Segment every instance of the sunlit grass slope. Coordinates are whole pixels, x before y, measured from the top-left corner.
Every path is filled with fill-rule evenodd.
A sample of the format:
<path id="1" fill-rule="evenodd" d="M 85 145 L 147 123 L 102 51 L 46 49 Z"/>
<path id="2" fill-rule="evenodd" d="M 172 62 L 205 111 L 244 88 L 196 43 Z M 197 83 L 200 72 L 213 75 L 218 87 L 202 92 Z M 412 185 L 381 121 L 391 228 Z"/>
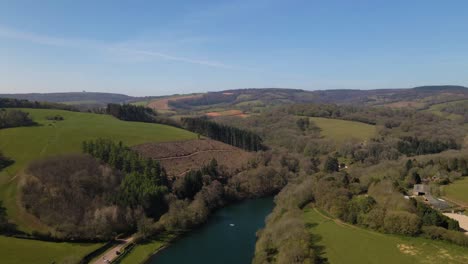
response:
<path id="1" fill-rule="evenodd" d="M 20 172 L 29 162 L 43 157 L 65 153 L 80 152 L 83 141 L 102 137 L 120 141 L 127 145 L 133 145 L 148 142 L 157 142 L 195 139 L 196 135 L 188 131 L 164 125 L 135 122 L 126 122 L 107 115 L 84 113 L 56 110 L 34 109 L 23 109 L 31 114 L 34 120 L 41 125 L 33 127 L 23 127 L 0 130 L 0 149 L 7 156 L 15 160 L 15 164 L 0 172 L 0 198 L 6 207 L 9 216 L 22 230 L 29 231 L 33 229 L 40 229 L 28 215 L 23 212 L 18 204 L 17 197 L 18 190 L 17 185 Z M 45 117 L 59 114 L 64 117 L 64 121 L 48 121 Z"/>
<path id="2" fill-rule="evenodd" d="M 325 246 L 324 252 L 330 263 L 339 264 L 359 264 L 364 263 L 387 264 L 397 263 L 401 264 L 424 263 L 468 263 L 468 249 L 443 242 L 414 237 L 406 237 L 384 234 L 349 225 L 330 219 L 319 213 L 313 209 L 307 208 L 304 215 L 306 222 L 310 224 L 310 232 L 315 235 L 318 240 L 317 244 L 321 246 Z"/>

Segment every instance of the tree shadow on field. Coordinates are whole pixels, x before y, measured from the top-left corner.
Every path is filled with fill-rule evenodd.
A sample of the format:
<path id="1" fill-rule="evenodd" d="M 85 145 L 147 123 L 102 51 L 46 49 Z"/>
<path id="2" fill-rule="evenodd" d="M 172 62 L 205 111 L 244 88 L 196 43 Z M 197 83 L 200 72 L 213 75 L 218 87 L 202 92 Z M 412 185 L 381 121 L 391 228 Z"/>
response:
<path id="1" fill-rule="evenodd" d="M 322 236 L 315 234 L 311 232 L 310 234 L 309 247 L 314 251 L 315 255 L 315 262 L 313 263 L 325 264 L 329 264 L 328 260 L 325 256 L 325 251 L 326 247 L 322 245 L 319 245 L 319 242 L 322 241 Z M 318 224 L 316 223 L 306 223 L 306 229 L 311 230 L 318 226 Z"/>

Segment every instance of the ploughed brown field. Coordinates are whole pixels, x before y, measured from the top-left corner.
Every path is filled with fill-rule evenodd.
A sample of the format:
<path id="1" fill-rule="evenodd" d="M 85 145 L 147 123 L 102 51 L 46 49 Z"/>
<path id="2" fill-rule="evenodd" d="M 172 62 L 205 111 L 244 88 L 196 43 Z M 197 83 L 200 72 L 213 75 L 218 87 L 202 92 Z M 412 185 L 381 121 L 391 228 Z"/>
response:
<path id="1" fill-rule="evenodd" d="M 200 95 L 188 95 L 186 96 L 177 96 L 154 100 L 149 103 L 148 106 L 149 107 L 156 110 L 169 110 L 171 109 L 168 103 L 170 101 L 175 101 L 185 99 L 194 98 L 198 98 L 202 96 Z"/>
<path id="2" fill-rule="evenodd" d="M 159 160 L 166 169 L 170 177 L 176 177 L 184 175 L 188 171 L 192 169 L 198 169 L 204 165 L 208 164 L 214 157 L 220 166 L 224 167 L 229 171 L 234 171 L 246 166 L 249 160 L 253 158 L 253 154 L 243 150 L 224 143 L 208 139 L 199 139 L 197 140 L 191 140 L 174 142 L 156 143 L 147 143 L 135 146 L 132 148 L 144 156 Z"/>

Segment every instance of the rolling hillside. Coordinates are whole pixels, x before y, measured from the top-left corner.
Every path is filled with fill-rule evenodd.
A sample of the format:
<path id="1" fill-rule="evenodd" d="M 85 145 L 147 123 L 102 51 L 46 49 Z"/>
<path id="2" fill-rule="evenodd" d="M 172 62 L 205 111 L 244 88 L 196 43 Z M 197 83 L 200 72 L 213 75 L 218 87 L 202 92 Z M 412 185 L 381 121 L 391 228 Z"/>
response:
<path id="1" fill-rule="evenodd" d="M 82 141 L 102 137 L 122 141 L 129 146 L 149 142 L 161 142 L 185 140 L 197 138 L 195 134 L 184 130 L 164 125 L 121 121 L 110 116 L 57 110 L 33 109 L 22 109 L 30 113 L 32 117 L 40 125 L 33 127 L 23 127 L 0 130 L 0 149 L 8 156 L 15 160 L 15 164 L 0 172 L 0 197 L 7 209 L 9 217 L 24 231 L 30 231 L 34 229 L 42 230 L 46 228 L 37 223 L 30 215 L 24 213 L 17 203 L 17 184 L 20 179 L 21 171 L 30 161 L 47 156 L 80 151 Z M 45 120 L 47 116 L 58 115 L 64 116 L 64 121 L 53 121 Z"/>

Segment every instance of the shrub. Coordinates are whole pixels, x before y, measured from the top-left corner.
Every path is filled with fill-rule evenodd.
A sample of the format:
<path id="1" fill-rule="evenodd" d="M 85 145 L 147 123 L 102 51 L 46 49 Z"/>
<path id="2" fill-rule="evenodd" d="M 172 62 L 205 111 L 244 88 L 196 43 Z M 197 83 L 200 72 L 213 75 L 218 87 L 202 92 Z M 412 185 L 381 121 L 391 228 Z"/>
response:
<path id="1" fill-rule="evenodd" d="M 397 234 L 414 236 L 420 233 L 422 223 L 420 218 L 416 215 L 408 212 L 402 211 L 394 211 L 387 213 L 384 219 L 384 228 L 385 232 L 390 233 Z"/>

